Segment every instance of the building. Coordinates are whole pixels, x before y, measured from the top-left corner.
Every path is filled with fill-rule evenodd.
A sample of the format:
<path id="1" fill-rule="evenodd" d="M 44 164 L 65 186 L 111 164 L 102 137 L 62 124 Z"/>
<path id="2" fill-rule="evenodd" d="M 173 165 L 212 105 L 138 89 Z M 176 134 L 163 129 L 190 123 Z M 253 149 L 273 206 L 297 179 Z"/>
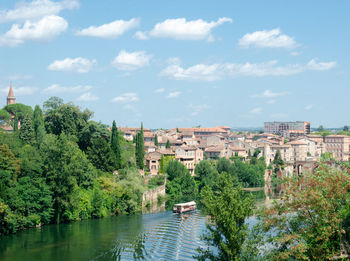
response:
<path id="1" fill-rule="evenodd" d="M 290 137 L 303 136 L 311 133 L 311 126 L 310 122 L 297 121 L 295 122 L 265 122 L 264 125 L 264 131 L 265 133 L 276 134 L 286 137 Z"/>
<path id="2" fill-rule="evenodd" d="M 16 99 L 13 92 L 12 85 L 11 83 L 10 85 L 9 92 L 7 98 L 6 105 L 15 104 L 15 101 Z"/>
<path id="3" fill-rule="evenodd" d="M 347 161 L 349 160 L 350 146 L 350 136 L 342 135 L 331 135 L 324 137 L 325 148 L 326 152 L 329 152 L 333 154 L 333 158 L 336 160 L 343 161 Z"/>
<path id="4" fill-rule="evenodd" d="M 194 136 L 198 137 L 202 136 L 217 135 L 229 135 L 230 133 L 230 128 L 225 126 L 220 126 L 222 127 L 203 128 L 181 128 L 171 129 L 170 132 L 180 132 L 180 133 L 184 132 L 188 133 L 189 132 L 193 132 Z"/>
<path id="5" fill-rule="evenodd" d="M 175 158 L 184 165 L 185 165 L 188 170 L 190 171 L 191 175 L 194 175 L 195 166 L 201 161 L 203 160 L 203 151 L 198 148 L 195 146 L 188 146 L 184 145 L 177 148 L 176 147 L 175 154 Z"/>
<path id="6" fill-rule="evenodd" d="M 151 175 L 157 175 L 159 171 L 159 162 L 161 158 L 162 154 L 158 152 L 154 151 L 156 152 L 153 152 L 147 153 L 146 158 L 146 166 L 148 169 Z"/>

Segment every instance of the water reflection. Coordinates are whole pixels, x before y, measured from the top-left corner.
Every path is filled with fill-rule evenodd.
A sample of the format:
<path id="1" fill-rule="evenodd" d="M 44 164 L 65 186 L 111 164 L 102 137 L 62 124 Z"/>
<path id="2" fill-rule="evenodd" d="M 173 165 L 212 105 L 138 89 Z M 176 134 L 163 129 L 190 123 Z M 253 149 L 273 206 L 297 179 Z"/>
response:
<path id="1" fill-rule="evenodd" d="M 23 260 L 29 261 L 50 260 L 54 261 L 59 260 L 159 260 L 191 260 L 196 248 L 201 246 L 200 236 L 205 230 L 205 217 L 198 211 L 181 215 L 168 212 L 131 216 L 120 216 L 96 220 L 89 220 L 75 223 L 45 226 L 39 229 L 31 229 L 0 238 L 0 260 L 4 261 Z"/>
<path id="2" fill-rule="evenodd" d="M 53 261 L 64 260 L 186 260 L 192 260 L 196 249 L 204 246 L 199 237 L 205 232 L 205 224 L 206 218 L 198 211 L 181 215 L 168 212 L 130 216 L 119 216 L 96 220 L 89 220 L 75 223 L 45 226 L 41 228 L 23 231 L 13 235 L 0 237 L 0 260 L 5 261 L 21 260 L 32 261 L 49 260 Z M 269 204 L 276 198 L 280 197 L 282 190 L 281 186 L 274 188 L 267 187 L 251 192 L 255 198 L 258 206 L 262 204 Z"/>

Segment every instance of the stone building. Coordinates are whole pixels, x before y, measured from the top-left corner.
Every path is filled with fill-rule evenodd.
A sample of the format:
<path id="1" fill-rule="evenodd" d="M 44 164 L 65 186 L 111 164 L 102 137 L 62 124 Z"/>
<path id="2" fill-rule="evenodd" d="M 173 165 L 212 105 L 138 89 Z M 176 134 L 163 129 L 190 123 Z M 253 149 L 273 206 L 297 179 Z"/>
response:
<path id="1" fill-rule="evenodd" d="M 335 160 L 343 161 L 347 161 L 349 160 L 350 146 L 350 136 L 342 135 L 330 135 L 325 137 L 324 138 L 325 148 L 326 152 L 328 152 L 332 153 Z"/>

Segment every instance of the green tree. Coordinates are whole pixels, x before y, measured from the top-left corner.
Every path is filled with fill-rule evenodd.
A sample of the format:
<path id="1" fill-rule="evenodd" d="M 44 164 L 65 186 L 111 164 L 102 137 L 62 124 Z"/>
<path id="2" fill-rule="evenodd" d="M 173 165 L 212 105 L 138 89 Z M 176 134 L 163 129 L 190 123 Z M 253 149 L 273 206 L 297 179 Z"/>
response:
<path id="1" fill-rule="evenodd" d="M 191 201 L 196 199 L 197 195 L 197 190 L 195 182 L 193 178 L 190 174 L 186 167 L 178 161 L 174 160 L 169 162 L 166 169 L 167 177 L 168 180 L 166 184 L 167 201 L 166 204 L 167 208 L 171 208 L 174 204 L 182 202 L 186 202 Z"/>
<path id="2" fill-rule="evenodd" d="M 348 132 L 349 131 L 349 127 L 348 126 L 344 126 L 343 131 Z"/>
<path id="3" fill-rule="evenodd" d="M 136 156 L 136 164 L 140 170 L 144 168 L 144 163 L 145 151 L 144 142 L 143 127 L 143 123 L 141 123 L 141 128 L 139 132 L 137 132 L 136 139 L 136 152 L 135 150 Z"/>
<path id="4" fill-rule="evenodd" d="M 91 147 L 88 147 L 86 154 L 91 163 L 98 169 L 108 172 L 113 172 L 115 168 L 115 158 L 112 150 L 109 144 L 104 138 L 99 137 L 97 138 L 92 139 L 92 143 Z"/>
<path id="5" fill-rule="evenodd" d="M 119 137 L 118 130 L 116 126 L 116 122 L 114 120 L 112 126 L 111 143 L 111 148 L 114 154 L 115 158 L 116 169 L 120 169 L 121 167 L 121 150 Z"/>
<path id="6" fill-rule="evenodd" d="M 350 176 L 339 168 L 321 164 L 314 174 L 310 173 L 301 177 L 284 179 L 285 189 L 282 199 L 276 202 L 272 208 L 266 209 L 262 212 L 261 217 L 268 240 L 274 247 L 267 252 L 269 260 L 330 260 L 338 258 L 344 250 L 347 251 L 349 243 L 349 238 L 347 234 L 349 230 L 350 210 L 349 206 L 350 198 L 349 190 L 350 184 Z"/>
<path id="7" fill-rule="evenodd" d="M 4 109 L 0 109 L 0 121 L 2 121 L 6 122 L 10 120 L 11 119 L 11 115 L 5 110 Z"/>
<path id="8" fill-rule="evenodd" d="M 79 134 L 79 139 L 78 144 L 81 150 L 86 151 L 88 147 L 90 147 L 92 143 L 91 144 L 92 139 L 101 137 L 107 140 L 111 139 L 110 138 L 110 133 L 107 128 L 108 126 L 104 124 L 90 120 L 87 123 L 82 129 Z"/>
<path id="9" fill-rule="evenodd" d="M 54 214 L 53 217 L 55 222 L 68 221 L 72 220 L 70 213 L 72 213 L 75 207 L 75 193 L 77 186 L 88 187 L 92 185 L 92 180 L 95 175 L 94 169 L 78 146 L 75 141 L 70 140 L 68 136 L 61 134 L 60 136 L 50 135 L 46 135 L 43 143 L 41 147 L 41 152 L 44 159 L 43 164 L 43 173 L 52 192 Z"/>
<path id="10" fill-rule="evenodd" d="M 33 125 L 36 143 L 39 145 L 43 142 L 44 137 L 46 134 L 44 122 L 43 114 L 41 109 L 39 105 L 36 105 L 34 110 L 33 119 Z"/>
<path id="11" fill-rule="evenodd" d="M 33 111 L 31 107 L 20 103 L 15 103 L 17 104 L 10 104 L 5 106 L 4 109 L 5 110 L 11 115 L 14 117 L 12 123 L 14 130 L 16 133 L 18 130 L 18 126 L 19 122 L 21 124 L 24 117 L 28 115 L 31 116 L 32 116 Z"/>
<path id="12" fill-rule="evenodd" d="M 211 188 L 215 185 L 217 180 L 218 172 L 215 168 L 210 162 L 205 160 L 206 161 L 201 161 L 196 165 L 195 172 L 196 175 L 195 178 L 198 183 L 198 188 L 199 194 L 204 186 L 207 186 Z M 223 166 L 219 168 L 222 170 Z"/>
<path id="13" fill-rule="evenodd" d="M 47 101 L 44 102 L 43 106 L 45 113 L 49 112 L 51 110 L 55 110 L 57 109 L 64 104 L 64 103 L 63 99 L 59 98 L 60 97 L 52 96 L 54 97 L 50 97 Z"/>
<path id="14" fill-rule="evenodd" d="M 158 136 L 159 135 L 155 134 L 155 141 L 154 142 L 155 146 L 159 147 L 158 146 Z"/>
<path id="15" fill-rule="evenodd" d="M 201 192 L 202 203 L 205 211 L 210 216 L 210 222 L 207 226 L 209 232 L 203 235 L 203 239 L 208 247 L 204 249 L 202 248 L 197 249 L 199 254 L 195 257 L 199 260 L 241 260 L 243 244 L 244 244 L 248 237 L 248 228 L 244 221 L 252 214 L 253 201 L 250 195 L 244 193 L 244 192 L 240 186 L 235 187 L 231 179 L 226 173 L 219 174 L 218 183 L 215 190 L 207 186 Z M 214 247 L 215 251 L 211 248 Z"/>
<path id="16" fill-rule="evenodd" d="M 23 119 L 21 127 L 19 134 L 19 138 L 26 144 L 33 144 L 35 139 L 34 133 L 33 126 L 32 118 L 28 115 L 26 115 Z"/>
<path id="17" fill-rule="evenodd" d="M 170 148 L 171 146 L 169 139 L 168 139 L 166 143 L 166 148 Z"/>
<path id="18" fill-rule="evenodd" d="M 64 104 L 55 109 L 51 109 L 46 112 L 45 122 L 45 126 L 48 133 L 51 133 L 57 135 L 64 133 L 68 135 L 73 135 L 78 137 L 78 135 L 83 129 L 87 124 L 88 121 L 91 117 L 93 113 L 86 109 L 82 112 L 79 107 L 72 104 Z"/>

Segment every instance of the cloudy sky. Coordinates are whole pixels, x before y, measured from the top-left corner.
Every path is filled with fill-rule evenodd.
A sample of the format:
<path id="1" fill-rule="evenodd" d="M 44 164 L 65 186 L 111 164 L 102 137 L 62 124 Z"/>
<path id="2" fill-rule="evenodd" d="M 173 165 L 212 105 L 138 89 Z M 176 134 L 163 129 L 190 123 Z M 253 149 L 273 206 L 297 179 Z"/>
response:
<path id="1" fill-rule="evenodd" d="M 32 105 L 41 104 L 51 96 L 58 96 L 95 112 L 94 119 L 109 124 L 115 119 L 120 126 L 137 126 L 143 120 L 145 127 L 160 128 L 225 125 L 232 127 L 262 127 L 264 121 L 283 120 L 309 120 L 315 128 L 321 124 L 330 127 L 343 126 L 350 123 L 348 115 L 350 91 L 350 26 L 350 1 L 279 1 L 213 1 L 193 0 L 127 1 L 105 0 L 98 1 L 68 0 L 42 0 L 26 1 L 0 0 L 0 106 L 5 105 L 8 88 L 11 81 L 18 102 Z"/>

